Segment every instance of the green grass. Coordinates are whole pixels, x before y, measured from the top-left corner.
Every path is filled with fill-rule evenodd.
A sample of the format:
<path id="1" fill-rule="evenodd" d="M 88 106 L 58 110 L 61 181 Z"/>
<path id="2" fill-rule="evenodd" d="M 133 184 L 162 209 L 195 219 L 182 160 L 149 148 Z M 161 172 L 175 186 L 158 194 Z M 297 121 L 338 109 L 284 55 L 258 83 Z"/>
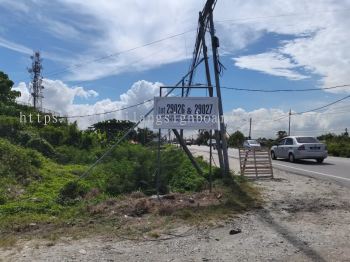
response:
<path id="1" fill-rule="evenodd" d="M 252 208 L 257 202 L 258 191 L 246 181 L 237 180 L 231 187 L 225 186 L 220 178 L 218 169 L 214 169 L 213 181 L 216 186 L 225 190 L 221 205 L 187 208 L 162 214 L 147 214 L 145 224 L 125 224 L 121 217 L 111 217 L 103 212 L 92 216 L 88 211 L 88 206 L 96 205 L 112 198 L 117 202 L 127 198 L 126 194 L 137 191 L 147 195 L 155 194 L 156 176 L 156 152 L 154 148 L 126 143 L 120 145 L 84 179 L 80 180 L 75 186 L 74 182 L 82 175 L 93 161 L 105 151 L 93 137 L 90 147 L 83 148 L 79 145 L 65 143 L 76 137 L 83 141 L 83 137 L 88 135 L 81 132 L 73 125 L 64 124 L 51 127 L 18 125 L 15 115 L 4 116 L 0 114 L 0 150 L 0 235 L 31 236 L 32 232 L 48 239 L 54 244 L 57 236 L 68 234 L 80 236 L 98 232 L 125 232 L 130 235 L 145 234 L 156 238 L 162 230 L 182 223 L 195 224 L 217 219 Z M 162 152 L 162 162 L 160 182 L 162 193 L 175 192 L 187 193 L 200 191 L 208 187 L 208 164 L 201 158 L 196 158 L 204 172 L 204 176 L 199 176 L 182 150 L 166 145 Z M 27 142 L 39 137 L 45 140 L 39 148 Z M 15 240 L 9 237 L 1 239 L 0 246 L 8 246 Z M 88 223 L 92 218 L 94 223 Z M 93 191 L 97 192 L 94 196 Z"/>

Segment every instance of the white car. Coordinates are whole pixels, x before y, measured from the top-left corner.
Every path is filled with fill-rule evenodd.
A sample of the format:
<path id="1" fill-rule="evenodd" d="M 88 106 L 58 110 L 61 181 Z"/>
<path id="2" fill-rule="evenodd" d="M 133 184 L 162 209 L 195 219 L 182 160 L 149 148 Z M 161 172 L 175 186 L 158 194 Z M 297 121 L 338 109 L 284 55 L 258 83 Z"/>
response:
<path id="1" fill-rule="evenodd" d="M 249 139 L 249 140 L 244 141 L 243 146 L 246 149 L 261 149 L 261 146 L 259 142 L 258 141 Z"/>
<path id="2" fill-rule="evenodd" d="M 328 155 L 328 153 L 326 145 L 317 140 L 315 137 L 299 136 L 290 136 L 284 138 L 276 145 L 271 148 L 271 158 L 274 159 L 280 158 L 287 159 L 291 162 L 295 162 L 296 159 L 315 159 L 318 163 L 322 163 Z"/>

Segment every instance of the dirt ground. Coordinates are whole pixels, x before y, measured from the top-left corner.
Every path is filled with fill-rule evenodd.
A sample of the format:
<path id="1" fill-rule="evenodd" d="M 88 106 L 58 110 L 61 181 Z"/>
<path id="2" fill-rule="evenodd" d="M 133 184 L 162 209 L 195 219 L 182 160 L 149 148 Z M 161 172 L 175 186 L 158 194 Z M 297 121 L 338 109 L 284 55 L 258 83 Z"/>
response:
<path id="1" fill-rule="evenodd" d="M 210 228 L 180 227 L 171 234 L 159 237 L 163 240 L 132 241 L 102 236 L 98 236 L 76 240 L 69 238 L 61 239 L 54 245 L 49 245 L 42 240 L 32 240 L 25 242 L 18 242 L 14 247 L 0 250 L 0 261 L 350 261 L 350 190 L 325 180 L 318 180 L 279 171 L 275 171 L 275 179 L 255 182 L 264 189 L 263 194 L 265 201 L 264 207 L 239 215 Z"/>

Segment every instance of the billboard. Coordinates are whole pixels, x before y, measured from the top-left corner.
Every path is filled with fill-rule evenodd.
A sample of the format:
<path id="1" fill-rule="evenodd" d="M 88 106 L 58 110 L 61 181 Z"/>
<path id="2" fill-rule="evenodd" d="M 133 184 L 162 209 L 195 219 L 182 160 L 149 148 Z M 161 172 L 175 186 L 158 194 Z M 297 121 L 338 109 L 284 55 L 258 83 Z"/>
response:
<path id="1" fill-rule="evenodd" d="M 204 129 L 211 130 L 209 129 L 217 130 L 219 122 L 218 109 L 218 97 L 154 97 L 154 116 L 153 127 L 156 129 Z"/>

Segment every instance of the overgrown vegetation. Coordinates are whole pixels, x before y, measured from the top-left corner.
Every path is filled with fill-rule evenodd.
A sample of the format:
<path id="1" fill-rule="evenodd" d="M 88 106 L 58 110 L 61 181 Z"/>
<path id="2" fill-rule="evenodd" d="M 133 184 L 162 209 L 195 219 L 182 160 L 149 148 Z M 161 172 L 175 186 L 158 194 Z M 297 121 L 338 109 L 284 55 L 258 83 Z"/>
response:
<path id="1" fill-rule="evenodd" d="M 65 225 L 79 221 L 84 224 L 92 217 L 88 207 L 96 206 L 112 199 L 122 199 L 137 192 L 148 199 L 150 195 L 156 194 L 158 184 L 160 194 L 176 193 L 187 194 L 204 190 L 208 188 L 208 181 L 209 165 L 201 158 L 196 158 L 204 172 L 203 176 L 198 175 L 183 151 L 171 145 L 163 145 L 159 182 L 157 178 L 157 148 L 152 142 L 155 135 L 151 130 L 139 128 L 133 132 L 100 163 L 90 172 L 89 176 L 79 179 L 89 166 L 95 161 L 131 127 L 134 123 L 127 121 L 112 120 L 97 123 L 87 130 L 79 130 L 76 123 L 69 123 L 64 119 L 46 124 L 35 117 L 39 112 L 31 107 L 16 104 L 15 99 L 19 94 L 11 89 L 14 83 L 4 74 L 0 73 L 0 233 L 23 232 L 34 230 L 40 225 Z M 214 168 L 213 182 L 222 188 L 226 188 L 222 184 L 219 170 Z M 176 215 L 181 216 L 181 211 L 177 211 Z"/>
<path id="2" fill-rule="evenodd" d="M 318 139 L 326 143 L 328 150 L 329 155 L 344 157 L 350 157 L 350 139 L 349 135 L 346 130 L 344 133 L 340 135 L 332 134 L 331 133 L 318 137 Z"/>

